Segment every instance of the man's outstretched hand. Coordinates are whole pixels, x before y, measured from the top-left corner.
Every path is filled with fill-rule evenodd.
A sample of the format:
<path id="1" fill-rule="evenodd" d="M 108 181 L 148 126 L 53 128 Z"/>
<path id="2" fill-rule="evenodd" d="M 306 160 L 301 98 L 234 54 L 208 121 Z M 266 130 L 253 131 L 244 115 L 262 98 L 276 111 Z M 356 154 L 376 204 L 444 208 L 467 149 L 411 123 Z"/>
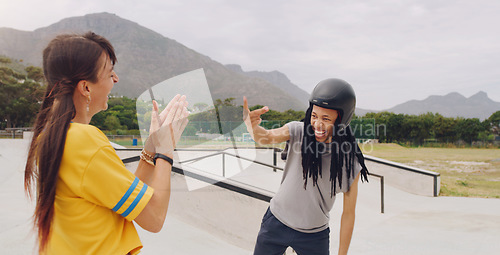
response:
<path id="1" fill-rule="evenodd" d="M 243 100 L 244 100 L 243 111 L 243 119 L 248 131 L 252 133 L 251 130 L 252 130 L 262 122 L 261 115 L 269 111 L 269 108 L 266 106 L 262 107 L 262 108 L 251 111 L 250 110 L 249 111 L 247 98 L 244 95 Z"/>

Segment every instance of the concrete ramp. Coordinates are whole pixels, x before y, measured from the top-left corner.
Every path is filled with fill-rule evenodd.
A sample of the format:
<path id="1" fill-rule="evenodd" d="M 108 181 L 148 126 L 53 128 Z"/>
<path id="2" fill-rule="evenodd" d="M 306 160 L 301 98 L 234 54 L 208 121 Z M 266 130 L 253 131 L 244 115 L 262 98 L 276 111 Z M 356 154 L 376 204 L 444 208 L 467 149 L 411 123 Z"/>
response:
<path id="1" fill-rule="evenodd" d="M 387 185 L 385 189 L 385 214 L 380 214 L 380 184 L 377 178 L 371 178 L 369 183 L 360 183 L 356 216 L 356 222 L 349 253 L 351 255 L 419 255 L 424 254 L 441 255 L 497 254 L 500 249 L 500 199 L 461 198 L 453 197 L 431 197 L 412 194 Z M 152 234 L 137 228 L 144 246 L 142 254 L 164 254 L 187 255 L 193 254 L 228 255 L 251 254 L 262 217 L 269 203 L 221 187 L 214 183 L 190 190 L 188 183 L 199 181 L 175 172 L 172 176 L 172 193 L 169 210 L 164 228 L 160 233 Z M 27 144 L 21 140 L 0 140 L 0 200 L 3 204 L 0 208 L 0 244 L 3 254 L 34 254 L 34 239 L 31 230 L 31 217 L 34 207 L 25 196 L 23 190 L 23 170 Z M 279 172 L 249 167 L 225 180 L 221 177 L 220 182 L 227 181 L 233 184 L 242 183 L 272 193 L 280 183 Z M 343 196 L 339 195 L 330 216 L 331 238 L 330 237 L 331 254 L 337 254 Z M 213 168 L 210 164 L 216 164 L 214 157 L 212 162 L 197 161 L 198 166 L 203 165 L 214 172 L 222 170 Z M 228 171 L 234 171 L 238 162 L 227 161 Z M 134 172 L 136 163 L 130 163 L 126 166 Z M 191 162 L 191 170 L 196 170 L 195 162 Z"/>
<path id="2" fill-rule="evenodd" d="M 188 189 L 187 182 L 199 182 L 201 181 L 174 172 L 171 183 L 172 193 L 165 225 L 161 232 L 157 234 L 149 233 L 141 229 L 140 234 L 144 244 L 144 254 L 251 254 L 260 225 L 261 219 L 268 206 L 267 202 L 241 194 L 213 185 L 206 185 L 201 188 L 193 190 Z M 136 164 L 127 164 L 127 168 L 136 170 Z"/>

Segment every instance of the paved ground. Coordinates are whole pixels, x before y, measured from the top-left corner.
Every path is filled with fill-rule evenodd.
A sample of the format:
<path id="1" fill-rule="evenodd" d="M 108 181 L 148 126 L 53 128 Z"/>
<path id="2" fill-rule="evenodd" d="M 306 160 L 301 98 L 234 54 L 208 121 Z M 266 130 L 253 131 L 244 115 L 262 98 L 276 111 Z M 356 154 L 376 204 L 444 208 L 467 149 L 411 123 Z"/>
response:
<path id="1" fill-rule="evenodd" d="M 389 186 L 385 186 L 385 214 L 380 214 L 380 193 L 378 180 L 374 178 L 367 184 L 360 184 L 356 224 L 349 254 L 440 254 L 500 254 L 500 199 L 459 198 L 447 197 L 427 197 L 412 195 Z M 173 180 L 172 197 L 170 208 L 164 228 L 159 234 L 153 234 L 139 231 L 144 244 L 143 254 L 250 254 L 255 240 L 261 218 L 267 207 L 267 203 L 246 197 L 211 185 L 196 184 L 196 180 L 186 180 L 184 176 L 175 173 Z M 30 232 L 30 217 L 34 208 L 23 193 L 23 161 L 26 155 L 26 143 L 21 140 L 0 140 L 0 200 L 3 204 L 0 208 L 0 244 L 3 254 L 33 254 L 34 239 Z M 269 190 L 275 190 L 279 182 L 279 175 L 259 170 L 254 171 L 250 168 L 233 176 L 236 180 L 250 182 L 254 185 L 262 185 Z M 340 196 L 331 213 L 331 253 L 336 254 L 342 200 Z"/>

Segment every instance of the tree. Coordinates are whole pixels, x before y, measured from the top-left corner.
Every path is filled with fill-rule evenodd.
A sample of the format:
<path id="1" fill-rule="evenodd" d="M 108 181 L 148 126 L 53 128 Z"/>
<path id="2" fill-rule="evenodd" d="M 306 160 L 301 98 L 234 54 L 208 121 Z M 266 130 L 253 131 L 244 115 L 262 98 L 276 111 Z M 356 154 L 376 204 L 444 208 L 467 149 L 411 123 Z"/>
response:
<path id="1" fill-rule="evenodd" d="M 384 111 L 379 113 L 367 113 L 364 118 L 370 118 L 375 120 L 375 125 L 377 135 L 380 142 L 386 142 L 390 143 L 400 141 L 405 137 L 407 133 L 403 129 L 404 120 L 405 118 L 403 114 L 395 114 L 391 112 Z M 400 134 L 405 134 L 403 136 Z"/>
<path id="2" fill-rule="evenodd" d="M 138 116 L 136 108 L 136 100 L 125 97 L 111 97 L 108 101 L 108 110 L 100 112 L 92 118 L 91 124 L 96 126 L 101 129 L 106 130 L 114 130 L 109 128 L 105 123 L 109 116 L 112 115 L 117 118 L 119 123 L 120 129 L 130 130 L 134 130 L 139 129 L 138 120 Z M 143 112 L 140 116 L 144 116 Z M 147 107 L 143 107 L 146 109 Z"/>
<path id="3" fill-rule="evenodd" d="M 29 66 L 25 68 L 25 70 L 27 73 L 27 78 L 33 80 L 37 82 L 43 82 L 44 78 L 43 70 L 41 68 L 32 66 Z"/>
<path id="4" fill-rule="evenodd" d="M 222 101 L 219 99 L 217 99 L 214 105 L 215 107 L 216 115 L 218 120 L 223 121 L 237 121 L 242 122 L 242 108 L 235 105 L 234 100 L 236 98 L 227 98 Z"/>
<path id="5" fill-rule="evenodd" d="M 414 121 L 413 126 L 413 130 L 412 128 L 411 134 L 413 134 L 412 140 L 418 144 L 418 145 L 422 145 L 425 140 L 430 138 L 433 137 L 434 133 L 433 129 L 434 123 L 434 114 L 429 112 L 428 113 L 419 115 L 419 116 L 410 117 L 410 119 Z"/>
<path id="6" fill-rule="evenodd" d="M 182 135 L 185 136 L 196 136 L 197 129 L 193 126 L 187 125 Z"/>
<path id="7" fill-rule="evenodd" d="M 500 111 L 496 111 L 498 112 L 493 113 L 487 120 L 489 124 L 490 131 L 495 135 L 500 135 Z"/>
<path id="8" fill-rule="evenodd" d="M 468 119 L 462 118 L 458 118 L 458 122 L 456 126 L 455 125 L 455 130 L 457 134 L 457 138 L 462 140 L 468 143 L 472 143 L 475 139 L 477 139 L 480 132 L 483 131 L 481 124 L 481 123 L 478 118 Z"/>
<path id="9" fill-rule="evenodd" d="M 439 142 L 446 143 L 452 142 L 456 141 L 457 137 L 456 129 L 454 128 L 457 124 L 457 119 L 444 117 L 440 114 L 436 114 L 436 116 L 434 124 L 434 133 L 435 137 Z"/>
<path id="10" fill-rule="evenodd" d="M 208 110 L 208 104 L 204 103 L 195 103 L 193 107 L 194 107 L 194 111 L 197 112 L 202 112 Z"/>
<path id="11" fill-rule="evenodd" d="M 42 72 L 40 68 L 31 66 L 26 68 L 28 75 L 24 75 L 14 71 L 7 67 L 0 67 L 0 116 L 2 124 L 2 128 L 23 127 L 31 126 L 38 111 L 43 98 L 43 94 L 45 90 L 45 86 L 42 82 L 43 80 L 43 76 L 39 76 Z"/>
<path id="12" fill-rule="evenodd" d="M 387 121 L 386 124 L 386 136 L 387 142 L 392 142 L 405 140 L 408 134 L 408 130 L 405 130 L 405 119 L 406 119 L 405 115 L 401 114 L 393 114 L 386 113 L 383 115 L 388 115 Z"/>
<path id="13" fill-rule="evenodd" d="M 105 120 L 104 122 L 104 126 L 106 130 L 113 130 L 120 129 L 123 127 L 120 125 L 120 121 L 117 116 L 113 115 L 108 115 Z"/>
<path id="14" fill-rule="evenodd" d="M 223 100 L 219 99 L 215 100 L 214 108 L 209 108 L 204 104 L 196 105 L 195 110 L 202 106 L 206 111 L 196 113 L 189 116 L 190 121 L 188 125 L 196 126 L 196 131 L 211 133 L 219 133 L 221 130 L 223 135 L 232 132 L 234 136 L 247 132 L 243 124 L 243 115 L 242 106 L 236 106 L 234 102 L 234 98 L 228 98 Z M 295 111 L 290 109 L 284 112 L 281 112 L 270 110 L 265 114 L 261 116 L 263 120 L 261 125 L 268 129 L 280 127 L 291 121 L 297 121 L 303 119 L 305 114 L 304 111 Z M 251 110 L 262 108 L 262 105 L 255 105 L 248 108 Z"/>
<path id="15" fill-rule="evenodd" d="M 8 64 L 13 62 L 12 61 L 11 59 L 6 57 L 0 56 L 0 63 L 4 63 Z"/>

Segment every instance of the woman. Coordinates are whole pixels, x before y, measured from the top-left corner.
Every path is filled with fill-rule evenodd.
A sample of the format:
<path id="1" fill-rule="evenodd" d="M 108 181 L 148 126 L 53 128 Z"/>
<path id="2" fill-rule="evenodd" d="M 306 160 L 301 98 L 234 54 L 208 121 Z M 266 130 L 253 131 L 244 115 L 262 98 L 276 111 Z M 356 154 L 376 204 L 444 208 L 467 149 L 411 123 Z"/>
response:
<path id="1" fill-rule="evenodd" d="M 116 59 L 113 47 L 106 39 L 91 32 L 81 35 L 61 35 L 52 40 L 43 52 L 43 69 L 48 86 L 36 123 L 25 170 L 25 189 L 29 195 L 33 195 L 32 186 L 36 187 L 36 206 L 34 216 L 34 225 L 38 232 L 39 254 L 138 254 L 142 246 L 132 220 L 148 231 L 157 232 L 161 230 L 166 216 L 170 194 L 170 175 L 174 147 L 187 123 L 187 103 L 184 96 L 176 96 L 162 113 L 158 116 L 158 104 L 153 102 L 152 122 L 146 148 L 141 154 L 141 160 L 135 174 L 127 170 L 103 133 L 89 123 L 93 115 L 107 108 L 108 96 L 113 86 L 119 79 L 113 69 Z"/>
<path id="2" fill-rule="evenodd" d="M 284 170 L 281 185 L 275 196 L 271 199 L 270 206 L 263 218 L 260 231 L 257 238 L 254 255 L 273 255 L 283 254 L 287 247 L 292 247 L 297 253 L 302 255 L 329 254 L 329 214 L 338 192 L 344 192 L 344 206 L 341 222 L 339 248 L 338 254 L 347 254 L 355 221 L 355 208 L 357 196 L 357 185 L 360 175 L 366 181 L 368 172 L 364 163 L 364 158 L 357 145 L 349 125 L 355 109 L 355 95 L 353 89 L 347 82 L 337 79 L 328 79 L 319 83 L 312 92 L 309 107 L 303 122 L 291 122 L 278 129 L 267 130 L 260 126 L 261 115 L 268 111 L 267 107 L 249 112 L 247 99 L 244 97 L 244 119 L 248 130 L 256 142 L 262 144 L 270 144 L 288 141 L 287 161 Z"/>

